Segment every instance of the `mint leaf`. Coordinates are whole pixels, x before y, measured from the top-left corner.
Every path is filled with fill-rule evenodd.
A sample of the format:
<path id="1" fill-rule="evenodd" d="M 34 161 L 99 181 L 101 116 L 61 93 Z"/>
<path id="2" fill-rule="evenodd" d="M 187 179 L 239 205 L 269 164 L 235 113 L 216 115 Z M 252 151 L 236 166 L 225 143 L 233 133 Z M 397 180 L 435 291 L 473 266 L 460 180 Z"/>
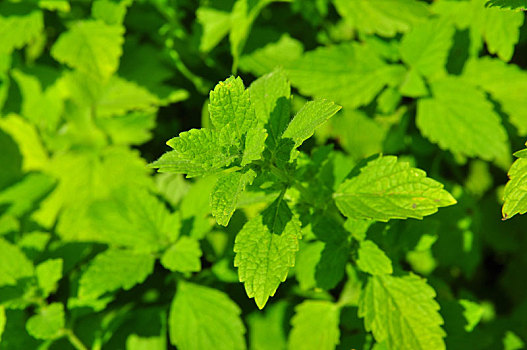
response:
<path id="1" fill-rule="evenodd" d="M 231 28 L 231 17 L 230 13 L 212 8 L 206 7 L 199 7 L 196 12 L 197 21 L 201 24 L 203 31 L 201 38 L 199 49 L 203 52 L 207 52 L 213 49 L 229 32 Z"/>
<path id="2" fill-rule="evenodd" d="M 293 140 L 296 147 L 300 146 L 304 141 L 311 137 L 314 133 L 315 129 L 327 121 L 331 117 L 341 109 L 341 107 L 331 102 L 324 100 L 317 100 L 315 101 L 311 101 L 305 104 L 295 116 L 289 124 L 281 137 L 285 139 L 289 138 Z"/>
<path id="3" fill-rule="evenodd" d="M 515 161 L 510 168 L 508 174 L 509 180 L 506 185 L 503 195 L 504 204 L 503 202 L 502 212 L 503 219 L 508 219 L 517 214 L 524 214 L 527 210 L 527 192 L 526 188 L 527 184 L 527 158 L 525 158 L 524 153 L 518 153 L 524 151 L 523 149 L 516 154 L 521 157 Z"/>
<path id="4" fill-rule="evenodd" d="M 63 259 L 51 259 L 43 262 L 36 266 L 35 273 L 37 278 L 38 284 L 45 298 L 49 296 L 57 287 L 57 283 L 62 277 L 63 263 Z"/>
<path id="5" fill-rule="evenodd" d="M 201 263 L 200 258 L 202 254 L 198 241 L 191 237 L 183 236 L 174 244 L 170 248 L 166 250 L 161 259 L 161 262 L 163 266 L 172 271 L 187 272 L 196 272 L 201 270 Z"/>
<path id="6" fill-rule="evenodd" d="M 0 306 L 0 343 L 2 340 L 2 335 L 5 329 L 6 323 L 5 307 L 4 306 Z"/>
<path id="7" fill-rule="evenodd" d="M 227 226 L 231 217 L 235 211 L 237 202 L 240 196 L 245 190 L 246 186 L 252 182 L 256 175 L 254 171 L 250 170 L 244 173 L 236 172 L 224 174 L 220 176 L 211 194 L 210 201 L 212 213 L 219 225 Z"/>
<path id="8" fill-rule="evenodd" d="M 2 253 L 2 259 L 0 259 L 0 286 L 13 285 L 20 279 L 33 276 L 34 270 L 33 264 L 28 259 L 22 251 L 16 246 L 4 239 L 0 237 L 0 250 Z"/>
<path id="9" fill-rule="evenodd" d="M 291 211 L 281 195 L 276 201 L 261 214 L 248 221 L 243 227 L 236 237 L 234 248 L 235 256 L 234 265 L 238 270 L 240 282 L 244 282 L 247 294 L 250 298 L 254 298 L 257 305 L 260 309 L 264 307 L 269 297 L 274 295 L 280 283 L 285 281 L 290 267 L 295 265 L 295 255 L 299 248 L 298 241 L 301 237 L 300 224 Z"/>
<path id="10" fill-rule="evenodd" d="M 388 275 L 370 277 L 366 286 L 361 295 L 359 303 L 359 317 L 363 317 L 366 330 L 372 331 L 376 341 L 381 342 L 385 341 L 389 349 L 412 349 L 441 350 L 446 348 L 443 338 L 445 334 L 441 327 L 443 320 L 438 311 L 440 307 L 435 300 L 435 292 L 423 279 L 413 275 L 402 277 L 395 277 Z"/>
<path id="11" fill-rule="evenodd" d="M 373 242 L 369 240 L 365 240 L 360 242 L 360 246 L 358 252 L 357 267 L 364 272 L 368 273 L 372 275 L 379 275 L 392 274 L 393 270 L 391 261 L 381 249 Z"/>
<path id="12" fill-rule="evenodd" d="M 58 61 L 71 67 L 99 78 L 107 78 L 117 70 L 122 50 L 121 48 L 123 41 L 124 28 L 114 25 L 108 25 L 99 20 L 86 20 L 84 21 L 77 21 L 73 27 L 61 35 L 51 49 L 51 55 Z"/>
<path id="13" fill-rule="evenodd" d="M 340 311 L 338 306 L 328 301 L 316 300 L 306 300 L 295 308 L 295 316 L 291 319 L 292 329 L 289 336 L 288 348 L 292 350 L 294 349 L 319 350 L 334 350 L 340 339 L 339 323 Z"/>
<path id="14" fill-rule="evenodd" d="M 26 329 L 29 334 L 35 338 L 40 339 L 53 339 L 59 337 L 61 329 L 65 326 L 65 317 L 63 304 L 59 303 L 54 303 L 41 308 L 37 314 L 28 319 L 26 325 Z"/>
<path id="15" fill-rule="evenodd" d="M 367 34 L 378 34 L 382 36 L 391 37 L 395 36 L 398 32 L 406 32 L 416 23 L 422 22 L 429 14 L 426 4 L 422 2 L 411 0 L 334 0 L 336 8 L 339 13 L 349 24 L 360 32 Z"/>
<path id="16" fill-rule="evenodd" d="M 494 112 L 492 104 L 488 101 L 483 93 L 463 80 L 458 78 L 451 77 L 431 83 L 433 98 L 420 99 L 418 102 L 416 123 L 422 134 L 445 150 L 449 150 L 455 154 L 471 157 L 479 157 L 485 160 L 495 160 L 501 158 L 509 153 L 507 139 L 507 134 L 501 123 L 500 117 Z"/>
<path id="17" fill-rule="evenodd" d="M 180 280 L 176 294 L 171 304 L 169 318 L 169 333 L 172 344 L 183 350 L 198 350 L 207 349 L 230 350 L 242 350 L 246 349 L 244 337 L 245 328 L 240 318 L 241 310 L 226 294 L 218 290 L 186 282 Z"/>
<path id="18" fill-rule="evenodd" d="M 344 215 L 353 219 L 371 219 L 379 221 L 387 221 L 391 219 L 401 219 L 412 218 L 421 219 L 436 212 L 438 208 L 455 204 L 456 200 L 447 192 L 443 189 L 443 185 L 430 178 L 426 177 L 426 173 L 422 170 L 410 167 L 408 163 L 400 161 L 394 156 L 383 156 L 369 162 L 365 167 L 361 168 L 360 174 L 343 182 L 333 196 L 337 206 Z"/>
<path id="19" fill-rule="evenodd" d="M 490 7 L 494 7 L 505 8 L 515 10 L 527 10 L 527 4 L 522 0 L 488 0 L 486 4 L 486 5 Z"/>
<path id="20" fill-rule="evenodd" d="M 99 19 L 110 25 L 119 25 L 123 22 L 126 12 L 127 7 L 131 4 L 133 0 L 120 0 L 116 2 L 109 0 L 95 0 L 92 4 L 92 15 L 95 19 Z"/>
<path id="21" fill-rule="evenodd" d="M 287 333 L 284 326 L 284 322 L 286 322 L 289 316 L 289 309 L 290 305 L 288 302 L 282 301 L 269 306 L 263 311 L 258 310 L 249 314 L 247 318 L 250 344 L 251 349 L 269 350 L 286 349 Z"/>
<path id="22" fill-rule="evenodd" d="M 80 299 L 96 299 L 108 292 L 111 292 L 121 288 L 128 290 L 138 283 L 142 283 L 153 271 L 155 258 L 149 254 L 136 252 L 127 250 L 110 249 L 94 257 L 88 268 L 82 275 L 79 282 L 79 290 L 78 294 Z"/>
<path id="23" fill-rule="evenodd" d="M 411 31 L 404 35 L 401 41 L 400 51 L 402 60 L 411 67 L 424 76 L 432 78 L 446 74 L 445 67 L 452 42 L 455 30 L 454 26 L 447 20 L 430 20 L 414 27 Z"/>
<path id="24" fill-rule="evenodd" d="M 0 36 L 2 40 L 0 43 L 0 54 L 10 54 L 15 49 L 19 49 L 26 45 L 37 37 L 44 30 L 44 17 L 42 12 L 38 10 L 36 10 L 24 15 L 15 15 L 7 16 L 0 15 Z"/>

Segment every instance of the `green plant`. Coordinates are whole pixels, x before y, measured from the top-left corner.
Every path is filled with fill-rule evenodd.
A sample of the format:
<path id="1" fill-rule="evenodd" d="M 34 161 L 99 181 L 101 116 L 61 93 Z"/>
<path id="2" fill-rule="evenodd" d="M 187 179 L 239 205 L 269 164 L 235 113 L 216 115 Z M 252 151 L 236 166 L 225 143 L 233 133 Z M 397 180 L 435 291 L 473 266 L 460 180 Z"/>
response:
<path id="1" fill-rule="evenodd" d="M 63 350 L 213 349 L 357 349 L 372 350 L 395 349 L 522 349 L 527 339 L 526 222 L 527 202 L 527 152 L 523 147 L 527 133 L 527 84 L 525 4 L 517 0 L 286 0 L 88 0 L 0 1 L 0 350 L 37 349 Z"/>

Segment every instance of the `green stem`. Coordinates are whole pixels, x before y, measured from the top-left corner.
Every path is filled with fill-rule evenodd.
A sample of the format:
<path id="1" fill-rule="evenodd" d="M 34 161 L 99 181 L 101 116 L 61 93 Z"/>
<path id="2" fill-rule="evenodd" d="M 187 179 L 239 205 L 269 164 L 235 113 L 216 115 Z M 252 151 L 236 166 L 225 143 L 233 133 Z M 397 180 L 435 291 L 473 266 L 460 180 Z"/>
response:
<path id="1" fill-rule="evenodd" d="M 78 350 L 88 350 L 88 347 L 85 346 L 79 338 L 75 335 L 71 329 L 65 329 L 65 334 L 73 347 Z"/>

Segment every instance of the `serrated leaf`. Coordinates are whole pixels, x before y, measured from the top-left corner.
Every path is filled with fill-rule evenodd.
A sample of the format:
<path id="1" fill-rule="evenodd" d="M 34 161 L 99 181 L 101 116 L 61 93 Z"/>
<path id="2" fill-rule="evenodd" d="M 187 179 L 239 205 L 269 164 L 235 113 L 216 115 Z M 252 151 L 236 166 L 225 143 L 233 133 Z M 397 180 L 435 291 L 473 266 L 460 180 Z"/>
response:
<path id="1" fill-rule="evenodd" d="M 340 341 L 339 321 L 340 313 L 339 307 L 331 302 L 320 300 L 306 300 L 295 308 L 295 316 L 291 319 L 292 329 L 289 336 L 288 349 L 293 350 L 299 349 L 312 350 L 333 350 Z"/>
<path id="2" fill-rule="evenodd" d="M 361 168 L 360 174 L 342 183 L 334 195 L 337 206 L 345 216 L 355 219 L 371 219 L 379 221 L 387 221 L 391 219 L 399 219 L 414 218 L 419 219 L 437 212 L 438 208 L 455 204 L 456 200 L 444 189 L 442 184 L 426 176 L 425 171 L 410 166 L 407 162 L 400 161 L 394 156 L 383 156 L 369 162 L 365 167 Z"/>
<path id="3" fill-rule="evenodd" d="M 356 262 L 358 268 L 364 272 L 368 273 L 372 275 L 379 275 L 392 274 L 393 270 L 391 261 L 381 249 L 373 242 L 369 240 L 365 240 L 360 242 L 360 246 L 358 250 L 358 258 Z"/>
<path id="4" fill-rule="evenodd" d="M 202 254 L 199 243 L 196 239 L 187 236 L 183 236 L 174 244 L 170 248 L 166 250 L 161 259 L 161 262 L 163 266 L 172 271 L 185 272 L 196 272 L 201 270 L 201 263 L 200 258 Z"/>
<path id="5" fill-rule="evenodd" d="M 100 78 L 107 78 L 117 70 L 122 51 L 123 37 L 124 31 L 123 27 L 114 25 L 108 25 L 99 20 L 76 21 L 74 26 L 60 36 L 51 49 L 51 55 L 58 61 L 71 67 Z"/>
<path id="6" fill-rule="evenodd" d="M 381 342 L 385 341 L 389 349 L 396 350 L 442 350 L 446 348 L 443 338 L 445 334 L 441 327 L 443 320 L 438 311 L 440 307 L 434 299 L 436 293 L 423 279 L 413 275 L 401 277 L 395 277 L 388 275 L 370 277 L 366 286 L 361 295 L 359 303 L 359 317 L 364 318 L 365 329 L 372 332 L 376 341 Z"/>
<path id="7" fill-rule="evenodd" d="M 432 78 L 446 74 L 445 67 L 455 30 L 454 26 L 449 21 L 438 19 L 428 21 L 416 26 L 402 38 L 400 47 L 401 59 L 408 65 L 424 76 Z"/>
<path id="8" fill-rule="evenodd" d="M 503 219 L 508 219 L 517 214 L 524 214 L 527 210 L 527 158 L 518 158 L 512 165 L 508 173 L 509 180 L 506 185 L 504 190 L 503 197 L 504 202 L 502 210 Z"/>
<path id="9" fill-rule="evenodd" d="M 29 318 L 26 324 L 26 329 L 29 334 L 35 338 L 40 339 L 53 339 L 60 336 L 60 330 L 64 327 L 65 323 L 64 306 L 60 303 L 53 303 L 44 307 L 39 310 L 39 313 Z"/>
<path id="10" fill-rule="evenodd" d="M 431 83 L 433 97 L 418 100 L 416 123 L 422 134 L 433 142 L 438 144 L 442 149 L 449 150 L 455 154 L 471 157 L 479 157 L 487 161 L 499 159 L 509 154 L 507 135 L 499 117 L 493 109 L 491 102 L 486 99 L 484 93 L 459 78 L 451 77 Z"/>
<path id="11" fill-rule="evenodd" d="M 377 34 L 388 37 L 392 37 L 401 32 L 407 32 L 416 23 L 422 22 L 429 14 L 426 4 L 419 1 L 411 0 L 334 0 L 335 6 L 340 15 L 353 27 L 360 32 L 367 34 Z"/>
<path id="12" fill-rule="evenodd" d="M 314 100 L 306 103 L 294 117 L 291 121 L 282 135 L 284 139 L 291 138 L 294 142 L 296 147 L 300 146 L 303 142 L 312 136 L 317 128 L 338 112 L 341 108 L 341 106 L 336 105 L 332 102 L 325 100 Z"/>
<path id="13" fill-rule="evenodd" d="M 505 8 L 515 10 L 527 10 L 527 5 L 524 0 L 488 0 L 486 4 L 486 5 L 490 7 L 494 7 Z"/>
<path id="14" fill-rule="evenodd" d="M 38 284 L 45 298 L 51 293 L 56 290 L 57 283 L 62 277 L 63 263 L 63 259 L 50 259 L 43 262 L 36 266 L 35 273 L 37 278 Z"/>
<path id="15" fill-rule="evenodd" d="M 240 165 L 243 166 L 247 165 L 256 160 L 261 159 L 263 152 L 265 148 L 265 142 L 268 135 L 266 130 L 263 126 L 259 125 L 255 127 L 248 130 L 246 134 L 245 141 L 245 147 Z"/>
<path id="16" fill-rule="evenodd" d="M 33 264 L 28 259 L 22 251 L 16 246 L 4 239 L 0 238 L 0 252 L 2 252 L 2 257 L 0 260 L 0 286 L 11 285 L 15 285 L 18 280 L 24 278 L 33 276 L 34 270 Z"/>
<path id="17" fill-rule="evenodd" d="M 329 47 L 320 47 L 315 50 L 306 52 L 300 60 L 287 69 L 292 85 L 298 88 L 302 94 L 331 100 L 345 107 L 354 108 L 370 103 L 375 97 L 387 84 L 397 84 L 406 70 L 400 65 L 387 65 L 370 46 L 353 43 L 346 43 Z"/>
<path id="18" fill-rule="evenodd" d="M 248 221 L 236 237 L 234 248 L 235 255 L 234 266 L 238 268 L 239 280 L 245 284 L 245 289 L 249 298 L 254 298 L 257 305 L 260 309 L 264 307 L 269 297 L 274 295 L 280 283 L 285 281 L 290 267 L 295 265 L 295 255 L 299 248 L 298 241 L 301 237 L 300 224 L 293 214 L 281 195 L 272 205 L 259 215 Z"/>
<path id="19" fill-rule="evenodd" d="M 80 299 L 96 299 L 106 293 L 114 291 L 122 288 L 127 290 L 139 283 L 142 283 L 153 271 L 155 259 L 153 255 L 126 250 L 110 249 L 94 257 L 87 269 L 80 278 L 78 295 Z"/>
<path id="20" fill-rule="evenodd" d="M 0 54 L 10 54 L 15 49 L 19 49 L 33 40 L 39 35 L 40 35 L 44 28 L 44 17 L 42 12 L 38 10 L 35 10 L 30 13 L 22 15 L 0 16 L 0 36 L 2 39 L 0 43 Z"/>
<path id="21" fill-rule="evenodd" d="M 215 173 L 228 166 L 236 159 L 240 156 L 240 152 L 232 147 L 225 132 L 209 129 L 192 129 L 188 131 L 180 133 L 178 137 L 172 139 L 167 142 L 174 150 L 164 154 L 157 160 L 148 166 L 158 168 L 160 172 L 170 172 L 187 174 L 187 177 L 201 176 Z"/>
<path id="22" fill-rule="evenodd" d="M 245 187 L 250 184 L 257 174 L 252 169 L 244 173 L 235 172 L 224 174 L 220 176 L 211 194 L 210 201 L 212 213 L 219 225 L 227 226 L 233 213 L 235 211 L 237 202 L 241 194 L 245 191 Z"/>
<path id="23" fill-rule="evenodd" d="M 171 305 L 169 317 L 169 332 L 171 343 L 181 350 L 198 350 L 207 349 L 230 350 L 245 350 L 246 346 L 244 338 L 245 328 L 240 318 L 241 310 L 226 294 L 218 290 L 181 281 L 178 284 L 178 289 Z"/>
<path id="24" fill-rule="evenodd" d="M 527 109 L 523 108 L 523 103 L 527 98 L 527 73 L 514 64 L 507 64 L 501 60 L 488 57 L 484 57 L 480 59 L 471 59 L 465 65 L 463 73 L 463 78 L 486 91 L 500 104 L 503 111 L 509 115 L 510 122 L 517 128 L 520 135 L 527 135 Z"/>

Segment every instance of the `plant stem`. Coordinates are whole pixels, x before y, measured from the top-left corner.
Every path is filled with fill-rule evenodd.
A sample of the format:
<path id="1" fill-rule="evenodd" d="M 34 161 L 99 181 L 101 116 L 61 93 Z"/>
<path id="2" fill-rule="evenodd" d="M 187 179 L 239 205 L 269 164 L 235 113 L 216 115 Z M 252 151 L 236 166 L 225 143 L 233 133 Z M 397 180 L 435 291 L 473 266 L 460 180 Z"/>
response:
<path id="1" fill-rule="evenodd" d="M 78 350 L 88 350 L 88 347 L 85 346 L 79 338 L 75 335 L 71 329 L 67 329 L 66 328 L 65 333 L 69 341 L 73 347 Z"/>

